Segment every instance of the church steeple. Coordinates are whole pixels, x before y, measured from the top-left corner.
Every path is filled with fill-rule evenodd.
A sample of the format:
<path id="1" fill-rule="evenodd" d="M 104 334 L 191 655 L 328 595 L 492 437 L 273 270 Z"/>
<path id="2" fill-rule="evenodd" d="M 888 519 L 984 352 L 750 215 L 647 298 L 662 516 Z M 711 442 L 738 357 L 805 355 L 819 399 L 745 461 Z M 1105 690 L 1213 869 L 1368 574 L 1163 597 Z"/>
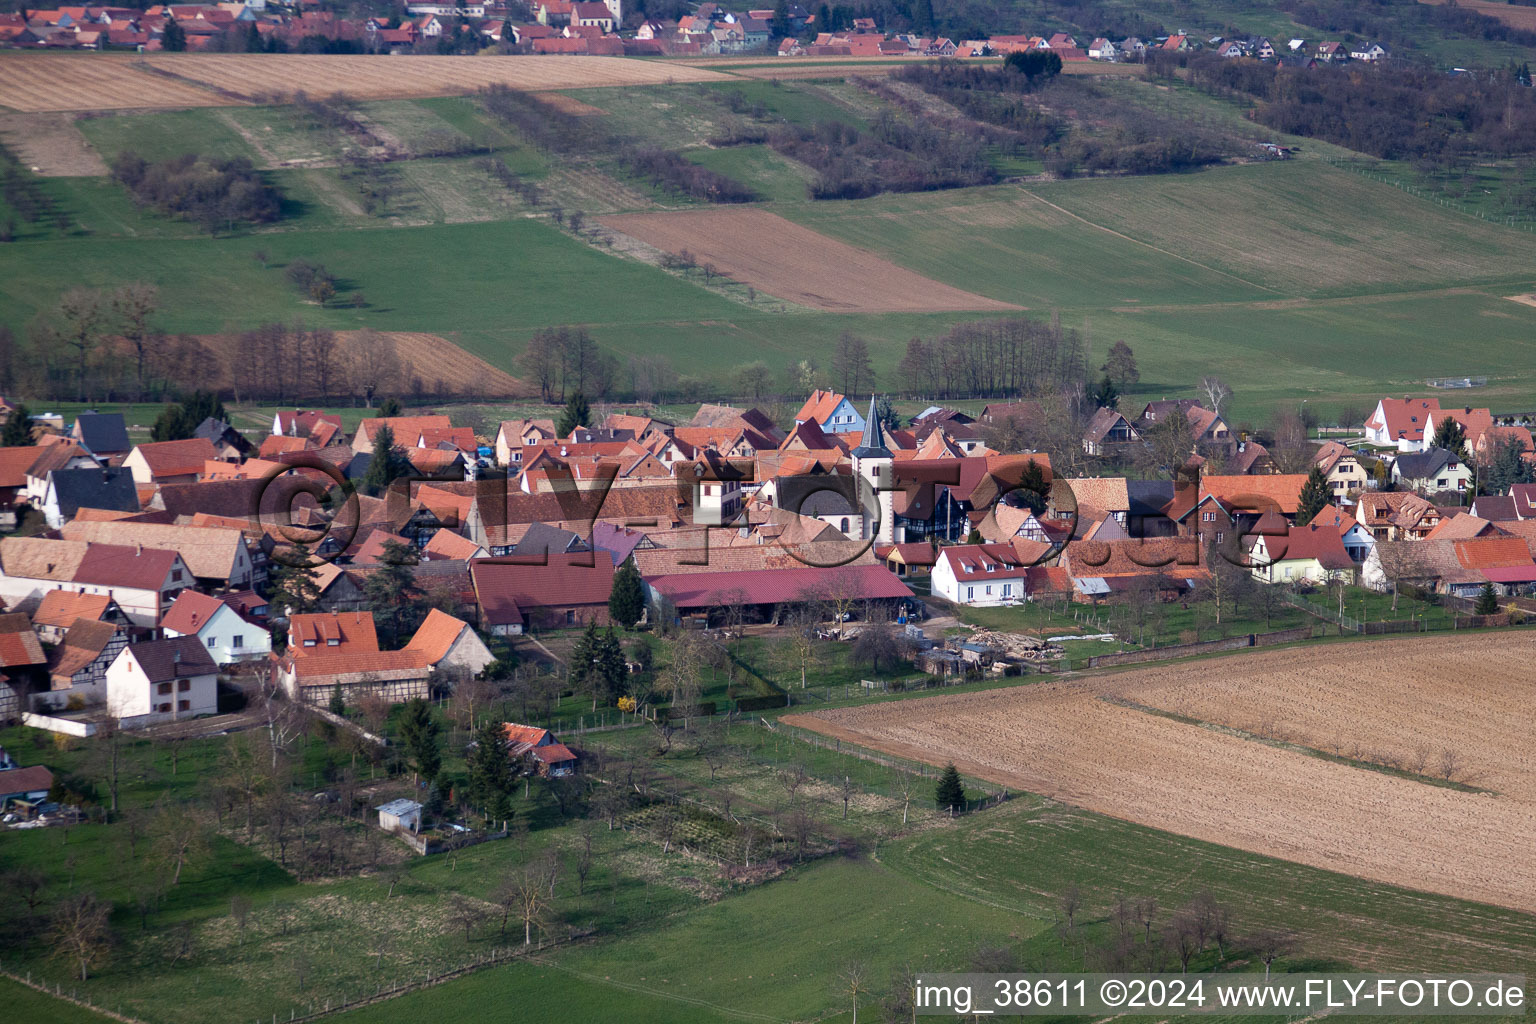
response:
<path id="1" fill-rule="evenodd" d="M 877 412 L 877 400 L 872 394 L 861 443 L 851 453 L 853 458 L 862 460 L 876 458 L 891 459 L 892 455 L 885 442 L 883 427 Z"/>

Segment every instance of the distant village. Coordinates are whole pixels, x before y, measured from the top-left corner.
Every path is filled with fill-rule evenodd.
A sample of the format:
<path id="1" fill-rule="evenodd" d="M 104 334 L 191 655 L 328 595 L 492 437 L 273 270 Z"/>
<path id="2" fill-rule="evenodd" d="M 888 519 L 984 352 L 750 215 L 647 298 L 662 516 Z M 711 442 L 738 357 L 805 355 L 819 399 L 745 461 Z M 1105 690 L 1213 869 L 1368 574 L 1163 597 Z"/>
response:
<path id="1" fill-rule="evenodd" d="M 259 438 L 208 417 L 186 439 L 134 443 L 120 413 L 29 417 L 33 443 L 0 448 L 0 707 L 0 718 L 87 736 L 104 713 L 127 728 L 214 714 L 221 677 L 253 674 L 297 702 L 403 700 L 443 693 L 492 664 L 488 641 L 608 623 L 617 576 L 636 576 L 648 624 L 718 629 L 723 623 L 921 622 L 934 598 L 960 606 L 1007 606 L 1038 602 L 1089 608 L 1126 601 L 1202 601 L 1234 571 L 1290 591 L 1348 581 L 1383 591 L 1405 586 L 1458 599 L 1489 593 L 1522 600 L 1536 589 L 1536 483 L 1477 493 L 1496 463 L 1514 456 L 1517 479 L 1531 480 L 1532 433 L 1479 407 L 1442 408 L 1436 398 L 1381 398 L 1350 441 L 1309 440 L 1305 473 L 1282 473 L 1269 450 L 1193 399 L 1151 401 L 1129 412 L 1099 408 L 1080 440 L 1084 454 L 1129 458 L 1156 439 L 1173 438 L 1167 478 L 1057 477 L 1048 455 L 989 446 L 1045 415 L 1033 401 L 988 404 L 977 416 L 935 405 L 902 424 L 881 403 L 817 389 L 783 429 L 758 409 L 706 404 L 682 424 L 618 411 L 560 430 L 552 418 L 509 419 L 485 437 L 441 414 L 373 416 L 347 434 L 338 415 L 309 410 L 280 411 Z M 405 564 L 410 594 L 432 609 L 415 629 L 386 637 L 375 584 Z M 369 493 L 381 458 L 394 467 L 386 489 Z"/>
<path id="2" fill-rule="evenodd" d="M 1204 50 L 1227 56 L 1300 64 L 1387 60 L 1391 53 L 1382 45 L 1370 42 L 1205 38 L 1179 32 L 1165 37 L 1079 40 L 1068 34 L 1003 34 L 984 39 L 957 40 L 934 35 L 886 33 L 874 18 L 855 18 L 847 30 L 827 30 L 800 4 L 732 12 L 710 1 L 675 21 L 644 20 L 627 28 L 621 0 L 532 0 L 527 4 L 410 2 L 403 17 L 349 18 L 321 8 L 320 0 L 294 0 L 290 3 L 252 2 L 156 5 L 147 7 L 67 6 L 0 15 L 0 45 L 16 48 L 212 52 L 432 53 L 469 52 L 651 56 L 779 55 L 785 57 L 978 58 L 1035 50 L 1054 52 L 1064 62 L 1144 62 L 1150 53 Z"/>

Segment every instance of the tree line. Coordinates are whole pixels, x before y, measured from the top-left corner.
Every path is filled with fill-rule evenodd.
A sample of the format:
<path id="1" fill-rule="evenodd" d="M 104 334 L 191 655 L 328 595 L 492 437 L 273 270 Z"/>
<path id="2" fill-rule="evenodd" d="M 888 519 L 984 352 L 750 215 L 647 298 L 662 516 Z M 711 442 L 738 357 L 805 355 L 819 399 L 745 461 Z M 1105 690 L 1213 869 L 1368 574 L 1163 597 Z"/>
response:
<path id="1" fill-rule="evenodd" d="M 1275 130 L 1325 140 L 1384 159 L 1416 160 L 1440 168 L 1477 156 L 1503 158 L 1536 154 L 1536 100 L 1513 72 L 1448 75 L 1434 69 L 1397 61 L 1371 66 L 1295 68 L 1254 61 L 1233 61 L 1211 54 L 1194 56 L 1187 60 L 1189 81 L 1210 93 L 1257 99 L 1253 118 Z"/>

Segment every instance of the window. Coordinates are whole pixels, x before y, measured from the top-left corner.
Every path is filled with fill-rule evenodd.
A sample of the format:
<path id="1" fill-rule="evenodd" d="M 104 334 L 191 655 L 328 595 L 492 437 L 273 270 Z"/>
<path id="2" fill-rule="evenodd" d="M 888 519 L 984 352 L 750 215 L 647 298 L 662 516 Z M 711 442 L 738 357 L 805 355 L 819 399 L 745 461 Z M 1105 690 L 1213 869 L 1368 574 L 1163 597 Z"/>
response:
<path id="1" fill-rule="evenodd" d="M 1215 522 L 1215 513 L 1211 511 L 1202 512 L 1202 519 L 1206 522 Z"/>
<path id="2" fill-rule="evenodd" d="M 967 587 L 967 592 L 966 596 L 968 600 L 974 598 L 974 587 Z"/>
<path id="3" fill-rule="evenodd" d="M 1217 531 L 1215 535 L 1215 539 L 1218 544 L 1222 542 L 1224 538 L 1224 533 L 1221 531 Z"/>
<path id="4" fill-rule="evenodd" d="M 311 647 L 316 645 L 316 640 L 312 638 L 305 638 L 303 642 L 303 646 L 307 647 Z"/>
<path id="5" fill-rule="evenodd" d="M 565 620 L 567 625 L 575 624 L 576 620 L 576 615 L 574 610 L 567 610 L 565 614 Z"/>
<path id="6" fill-rule="evenodd" d="M 236 635 L 232 637 L 231 646 L 238 649 L 243 647 L 243 635 Z"/>
<path id="7" fill-rule="evenodd" d="M 1007 597 L 1011 596 L 1011 584 L 1006 583 L 1002 585 L 1002 596 Z"/>
<path id="8" fill-rule="evenodd" d="M 848 517 L 843 517 L 840 521 L 840 530 L 845 534 L 849 532 L 850 524 Z"/>
<path id="9" fill-rule="evenodd" d="M 208 636 L 206 644 L 208 648 L 214 648 L 216 645 L 216 637 L 212 636 Z"/>
<path id="10" fill-rule="evenodd" d="M 991 585 L 987 585 L 985 588 L 985 595 L 991 595 L 992 589 Z"/>
<path id="11" fill-rule="evenodd" d="M 156 711 L 160 713 L 169 713 L 171 710 L 171 704 L 168 702 L 156 704 Z"/>
<path id="12" fill-rule="evenodd" d="M 179 700 L 177 704 L 177 711 L 190 711 L 190 700 Z"/>
<path id="13" fill-rule="evenodd" d="M 164 682 L 157 685 L 157 693 L 161 695 L 166 695 L 171 693 L 171 684 L 168 682 Z"/>
<path id="14" fill-rule="evenodd" d="M 171 572 L 171 578 L 173 582 L 182 582 L 182 570 L 178 569 L 173 569 Z"/>
<path id="15" fill-rule="evenodd" d="M 177 687 L 178 692 L 186 692 L 190 690 L 190 679 L 183 679 L 178 681 Z"/>

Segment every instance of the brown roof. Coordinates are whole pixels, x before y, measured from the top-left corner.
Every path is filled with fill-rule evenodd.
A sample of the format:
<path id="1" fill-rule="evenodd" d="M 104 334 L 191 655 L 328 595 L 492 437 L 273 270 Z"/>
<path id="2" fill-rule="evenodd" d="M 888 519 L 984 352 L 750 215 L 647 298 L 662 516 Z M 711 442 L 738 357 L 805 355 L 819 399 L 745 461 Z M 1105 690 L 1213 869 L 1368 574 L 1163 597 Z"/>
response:
<path id="1" fill-rule="evenodd" d="M 7 576 L 68 582 L 73 581 L 88 546 L 82 542 L 36 537 L 7 537 L 0 540 L 0 567 Z"/>
<path id="2" fill-rule="evenodd" d="M 388 425 L 393 433 L 396 445 L 413 445 L 422 431 L 435 428 L 444 429 L 452 427 L 450 417 L 446 415 L 421 415 L 423 416 L 375 417 L 362 420 L 359 426 L 358 435 L 367 445 L 372 445 L 374 432 L 382 425 Z"/>
<path id="3" fill-rule="evenodd" d="M 29 468 L 38 460 L 40 449 L 35 446 L 21 446 L 0 448 L 0 488 L 17 488 L 25 486 Z"/>
<path id="4" fill-rule="evenodd" d="M 77 593 L 61 590 L 51 590 L 43 595 L 41 602 L 33 615 L 34 624 L 64 628 L 68 628 L 79 619 L 99 620 L 107 612 L 112 600 L 108 595 Z"/>
<path id="5" fill-rule="evenodd" d="M 201 474 L 205 461 L 217 459 L 217 453 L 207 438 L 192 438 L 183 440 L 145 443 L 137 446 L 137 450 L 154 477 L 162 477 Z"/>
<path id="6" fill-rule="evenodd" d="M 196 634 L 223 606 L 223 601 L 190 589 L 182 592 L 162 618 L 161 623 L 162 628 L 185 634 Z"/>
<path id="7" fill-rule="evenodd" d="M 480 545 L 447 529 L 439 529 L 433 535 L 423 550 L 429 557 L 466 560 L 484 552 Z"/>
<path id="8" fill-rule="evenodd" d="M 135 658 L 150 682 L 170 681 L 179 678 L 217 673 L 218 667 L 196 636 L 179 637 L 131 644 L 126 650 Z"/>
<path id="9" fill-rule="evenodd" d="M 1238 506 L 1242 510 L 1259 512 L 1276 505 L 1282 513 L 1289 516 L 1295 515 L 1298 509 L 1301 489 L 1307 478 L 1305 474 L 1271 474 L 1267 475 L 1203 475 L 1200 480 L 1202 493 L 1215 497 L 1226 507 Z"/>
<path id="10" fill-rule="evenodd" d="M 203 578 L 227 580 L 235 573 L 238 555 L 244 549 L 245 541 L 241 530 L 231 529 L 116 521 L 93 521 L 67 523 L 61 531 L 66 539 L 120 545 L 140 545 L 173 551 L 179 554 L 193 575 Z"/>
<path id="11" fill-rule="evenodd" d="M 488 622 L 498 624 L 520 621 L 524 610 L 545 606 L 581 606 L 606 605 L 612 588 L 613 568 L 611 556 L 605 550 L 573 553 L 552 553 L 536 556 L 539 564 L 522 564 L 508 560 L 479 560 L 471 564 L 470 571 L 477 599 Z"/>
<path id="12" fill-rule="evenodd" d="M 1119 541 L 1079 541 L 1067 547 L 1062 556 L 1071 575 L 1077 578 L 1095 578 L 1132 575 L 1162 575 L 1180 578 L 1205 575 L 1205 570 L 1201 567 L 1199 541 L 1195 538 L 1173 537 L 1169 538 L 1144 538 Z"/>
<path id="13" fill-rule="evenodd" d="M 1130 507 L 1127 479 L 1123 477 L 1111 477 L 1107 478 L 1070 478 L 1063 481 L 1068 484 L 1077 502 L 1078 507 L 1088 506 L 1108 512 L 1128 512 Z"/>
<path id="14" fill-rule="evenodd" d="M 37 765 L 0 772 L 0 795 L 12 795 L 52 789 L 53 775 L 46 767 Z"/>
<path id="15" fill-rule="evenodd" d="M 46 660 L 39 638 L 32 628 L 31 618 L 23 613 L 0 614 L 0 668 L 22 667 L 43 664 Z"/>
<path id="16" fill-rule="evenodd" d="M 51 653 L 48 660 L 50 675 L 67 678 L 84 669 L 97 659 L 118 631 L 118 627 L 111 623 L 81 618 L 70 626 L 62 641 Z"/>
<path id="17" fill-rule="evenodd" d="M 325 652 L 287 659 L 286 663 L 292 667 L 301 685 L 312 686 L 328 685 L 339 678 L 361 675 L 376 677 L 413 678 L 424 676 L 430 666 L 422 652 L 409 649 L 393 651 L 364 650 L 342 651 L 330 649 Z"/>
<path id="18" fill-rule="evenodd" d="M 76 582 L 159 591 L 164 586 L 172 569 L 182 563 L 175 551 L 92 543 L 87 545 L 74 576 Z"/>

